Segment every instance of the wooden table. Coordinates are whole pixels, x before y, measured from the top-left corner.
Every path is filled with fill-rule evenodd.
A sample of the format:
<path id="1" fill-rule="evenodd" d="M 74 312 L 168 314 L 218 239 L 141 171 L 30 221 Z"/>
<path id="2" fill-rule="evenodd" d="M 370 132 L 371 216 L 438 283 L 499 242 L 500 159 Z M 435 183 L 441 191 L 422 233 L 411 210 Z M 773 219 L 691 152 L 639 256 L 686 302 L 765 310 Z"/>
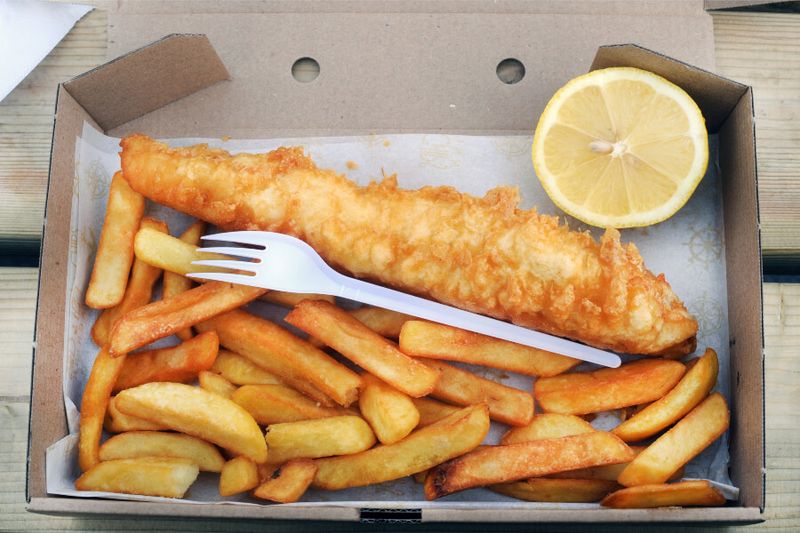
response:
<path id="1" fill-rule="evenodd" d="M 799 273 L 800 257 L 800 13 L 720 12 L 714 14 L 718 72 L 755 87 L 757 124 L 759 185 L 764 253 L 770 268 Z M 46 185 L 56 84 L 105 61 L 107 16 L 100 8 L 85 16 L 62 42 L 0 106 L 0 259 L 7 261 L 13 250 L 30 251 L 38 246 Z M 301 532 L 310 524 L 287 523 L 257 524 L 242 522 L 77 518 L 56 518 L 25 513 L 24 484 L 30 385 L 31 347 L 38 273 L 36 268 L 0 268 L 0 430 L 0 531 L 102 531 L 248 531 L 254 528 Z M 769 282 L 764 285 L 764 308 L 766 355 L 767 522 L 754 528 L 793 531 L 800 530 L 800 356 L 800 284 Z M 347 524 L 324 524 L 327 531 L 345 531 L 354 527 Z M 530 531 L 536 527 L 526 526 L 503 526 L 504 529 Z M 479 531 L 482 526 L 459 526 L 458 530 Z M 660 527 L 647 527 L 648 531 L 668 530 Z M 390 525 L 382 525 L 376 530 L 386 531 Z M 547 526 L 548 531 L 567 529 Z M 432 525 L 425 530 L 443 529 Z"/>

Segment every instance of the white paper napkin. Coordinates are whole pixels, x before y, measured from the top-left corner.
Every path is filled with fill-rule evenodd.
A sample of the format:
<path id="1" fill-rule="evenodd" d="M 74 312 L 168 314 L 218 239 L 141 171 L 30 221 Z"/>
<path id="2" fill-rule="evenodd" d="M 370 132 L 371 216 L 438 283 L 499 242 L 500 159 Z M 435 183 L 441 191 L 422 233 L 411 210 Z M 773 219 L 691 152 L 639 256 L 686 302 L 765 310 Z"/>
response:
<path id="1" fill-rule="evenodd" d="M 92 9 L 91 6 L 63 3 L 54 3 L 37 0 L 0 0 L 0 101 L 4 99 L 41 61 L 62 39 L 79 19 Z"/>

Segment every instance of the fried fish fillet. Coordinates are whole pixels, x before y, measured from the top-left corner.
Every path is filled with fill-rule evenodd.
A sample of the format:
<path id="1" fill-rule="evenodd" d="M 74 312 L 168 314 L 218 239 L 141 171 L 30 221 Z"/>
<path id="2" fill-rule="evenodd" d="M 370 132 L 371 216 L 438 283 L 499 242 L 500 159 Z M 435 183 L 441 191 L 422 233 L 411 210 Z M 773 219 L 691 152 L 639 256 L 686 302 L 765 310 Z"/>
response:
<path id="1" fill-rule="evenodd" d="M 447 187 L 425 187 L 418 190 L 400 190 L 394 177 L 363 187 L 330 170 L 319 169 L 299 148 L 281 148 L 265 154 L 232 154 L 202 145 L 175 149 L 140 134 L 122 139 L 122 170 L 131 187 L 148 198 L 228 230 L 265 230 L 289 234 L 307 241 L 333 267 L 350 274 L 468 310 L 622 353 L 678 355 L 693 352 L 698 325 L 662 275 L 656 276 L 646 269 L 635 245 L 621 246 L 619 232 L 609 229 L 597 243 L 589 234 L 571 231 L 554 217 L 518 209 L 519 196 L 516 188 L 498 187 L 479 199 Z"/>

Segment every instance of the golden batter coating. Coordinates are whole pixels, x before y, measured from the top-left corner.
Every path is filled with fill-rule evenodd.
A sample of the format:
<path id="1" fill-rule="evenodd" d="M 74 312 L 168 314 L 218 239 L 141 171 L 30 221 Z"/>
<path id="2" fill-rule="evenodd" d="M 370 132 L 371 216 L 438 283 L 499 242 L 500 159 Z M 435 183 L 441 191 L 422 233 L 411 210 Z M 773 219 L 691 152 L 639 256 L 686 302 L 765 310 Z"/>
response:
<path id="1" fill-rule="evenodd" d="M 266 154 L 231 154 L 202 145 L 174 149 L 142 135 L 132 135 L 121 140 L 123 173 L 133 189 L 155 201 L 229 230 L 264 230 L 286 233 L 307 241 L 331 265 L 344 272 L 448 304 L 623 353 L 675 355 L 693 352 L 698 324 L 671 289 L 663 275 L 655 276 L 646 269 L 634 244 L 621 245 L 617 230 L 607 230 L 598 244 L 589 234 L 571 231 L 554 217 L 518 209 L 519 196 L 516 188 L 498 187 L 479 199 L 448 187 L 424 187 L 418 190 L 399 190 L 394 176 L 362 188 L 336 172 L 319 169 L 299 148 L 280 148 Z"/>

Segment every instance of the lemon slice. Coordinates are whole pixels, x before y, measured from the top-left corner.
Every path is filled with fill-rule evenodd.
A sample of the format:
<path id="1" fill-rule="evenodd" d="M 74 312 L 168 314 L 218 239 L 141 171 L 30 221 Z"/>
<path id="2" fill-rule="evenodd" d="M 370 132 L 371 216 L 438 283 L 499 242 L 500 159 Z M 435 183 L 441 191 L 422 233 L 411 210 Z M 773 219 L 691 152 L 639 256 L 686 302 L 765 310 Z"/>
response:
<path id="1" fill-rule="evenodd" d="M 686 203 L 704 175 L 708 162 L 708 142 L 704 119 L 697 105 L 685 91 L 657 74 L 634 68 L 608 68 L 594 71 L 571 80 L 552 97 L 539 120 L 534 136 L 532 155 L 535 171 L 551 200 L 563 210 L 578 219 L 595 226 L 621 228 L 651 225 L 669 218 Z"/>

